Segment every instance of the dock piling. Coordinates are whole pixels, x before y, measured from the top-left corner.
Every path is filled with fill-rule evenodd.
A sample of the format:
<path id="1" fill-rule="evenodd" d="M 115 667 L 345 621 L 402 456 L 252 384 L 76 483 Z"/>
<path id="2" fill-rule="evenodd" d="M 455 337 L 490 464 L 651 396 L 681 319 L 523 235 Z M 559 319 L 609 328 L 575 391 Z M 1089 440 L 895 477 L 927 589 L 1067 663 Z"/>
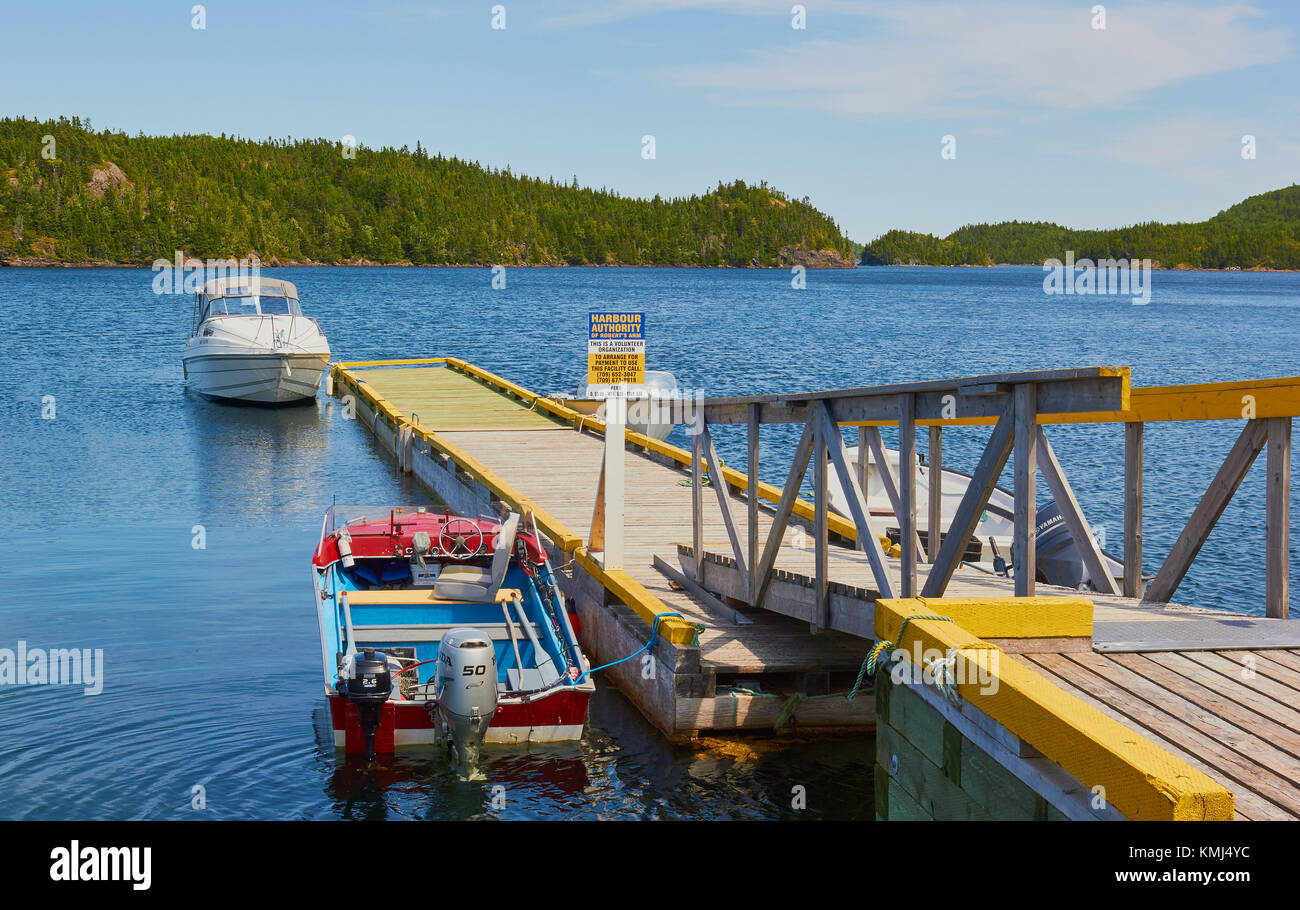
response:
<path id="1" fill-rule="evenodd" d="M 1143 532 L 1144 422 L 1129 422 L 1125 425 L 1124 474 L 1124 572 L 1123 595 L 1130 598 L 1141 598 L 1143 594 L 1142 585 Z"/>

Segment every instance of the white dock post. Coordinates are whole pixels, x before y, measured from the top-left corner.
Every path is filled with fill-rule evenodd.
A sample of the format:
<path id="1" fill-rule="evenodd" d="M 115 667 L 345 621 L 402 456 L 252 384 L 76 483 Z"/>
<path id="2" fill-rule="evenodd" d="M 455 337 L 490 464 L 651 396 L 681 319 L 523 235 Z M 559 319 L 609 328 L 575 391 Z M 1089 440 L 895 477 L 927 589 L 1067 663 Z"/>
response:
<path id="1" fill-rule="evenodd" d="M 624 521 L 624 487 L 626 400 L 620 396 L 606 399 L 605 412 L 604 457 L 604 540 L 603 567 L 607 570 L 623 569 Z"/>

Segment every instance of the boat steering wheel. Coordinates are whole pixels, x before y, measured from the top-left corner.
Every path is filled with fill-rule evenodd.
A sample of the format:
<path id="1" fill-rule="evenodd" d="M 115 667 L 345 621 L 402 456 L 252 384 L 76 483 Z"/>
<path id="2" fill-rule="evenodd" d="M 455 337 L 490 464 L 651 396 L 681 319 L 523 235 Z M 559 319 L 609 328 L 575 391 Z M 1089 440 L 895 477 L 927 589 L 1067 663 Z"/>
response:
<path id="1" fill-rule="evenodd" d="M 482 553 L 484 548 L 484 535 L 476 522 L 465 518 L 452 518 L 443 525 L 439 532 L 438 539 L 439 548 L 446 557 L 458 560 L 468 560 Z M 470 546 L 471 538 L 474 542 L 474 547 Z"/>

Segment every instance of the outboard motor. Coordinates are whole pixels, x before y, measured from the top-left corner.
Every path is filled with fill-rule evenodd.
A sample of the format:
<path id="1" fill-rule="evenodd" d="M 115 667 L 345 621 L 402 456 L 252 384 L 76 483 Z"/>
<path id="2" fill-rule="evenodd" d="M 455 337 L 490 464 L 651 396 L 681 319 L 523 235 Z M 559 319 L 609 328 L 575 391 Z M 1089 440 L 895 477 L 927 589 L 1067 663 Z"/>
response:
<path id="1" fill-rule="evenodd" d="M 1085 586 L 1096 587 L 1085 565 L 1080 551 L 1055 500 L 1050 500 L 1037 510 L 1035 529 L 1036 561 L 1039 575 L 1045 583 L 1079 589 Z M 1117 561 L 1103 552 L 1103 561 L 1111 572 L 1115 570 Z"/>
<path id="2" fill-rule="evenodd" d="M 439 643 L 438 664 L 437 709 L 442 722 L 443 734 L 449 741 L 459 762 L 468 766 L 476 760 L 489 724 L 496 710 L 498 699 L 495 654 L 490 636 L 474 628 L 458 628 L 448 632 Z"/>
<path id="3" fill-rule="evenodd" d="M 354 653 L 345 661 L 340 680 L 340 693 L 349 699 L 358 709 L 361 731 L 365 739 L 366 761 L 373 761 L 375 756 L 375 735 L 381 723 L 383 706 L 389 699 L 392 689 L 392 678 L 389 667 L 389 659 L 386 653 L 368 648 L 363 651 Z"/>

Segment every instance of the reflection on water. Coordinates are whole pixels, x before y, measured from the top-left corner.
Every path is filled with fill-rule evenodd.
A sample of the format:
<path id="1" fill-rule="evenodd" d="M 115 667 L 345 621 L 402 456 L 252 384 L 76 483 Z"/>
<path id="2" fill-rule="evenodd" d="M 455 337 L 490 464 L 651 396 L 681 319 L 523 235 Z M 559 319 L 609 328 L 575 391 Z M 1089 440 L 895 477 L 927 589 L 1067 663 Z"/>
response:
<path id="1" fill-rule="evenodd" d="M 484 747 L 476 773 L 467 780 L 443 749 L 411 749 L 378 758 L 374 765 L 332 749 L 327 709 L 322 704 L 315 714 L 320 742 L 319 760 L 330 769 L 325 789 L 337 817 L 374 820 L 390 818 L 619 819 L 871 818 L 873 744 L 869 738 L 806 741 L 754 740 L 754 745 L 712 752 L 702 745 L 669 746 L 618 693 L 602 686 L 593 698 L 590 728 L 581 742 Z M 808 795 L 806 808 L 794 809 L 796 786 Z"/>

